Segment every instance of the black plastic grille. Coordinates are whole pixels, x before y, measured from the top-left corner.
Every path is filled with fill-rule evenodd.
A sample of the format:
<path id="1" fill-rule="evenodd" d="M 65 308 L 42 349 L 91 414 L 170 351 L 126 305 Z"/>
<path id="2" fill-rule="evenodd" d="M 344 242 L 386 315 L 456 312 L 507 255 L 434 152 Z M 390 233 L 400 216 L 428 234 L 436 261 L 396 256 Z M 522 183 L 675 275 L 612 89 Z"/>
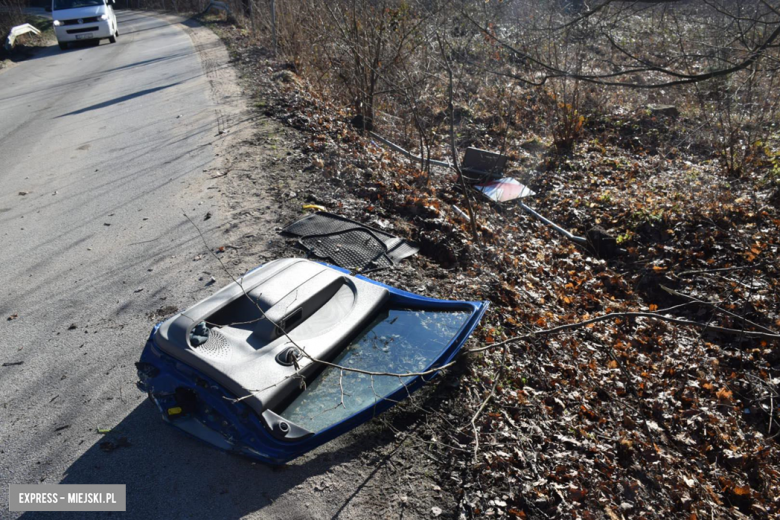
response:
<path id="1" fill-rule="evenodd" d="M 69 34 L 75 34 L 91 32 L 97 31 L 100 29 L 97 27 L 85 27 L 87 28 L 82 28 L 69 30 L 65 31 Z"/>
<path id="2" fill-rule="evenodd" d="M 79 19 L 72 19 L 70 20 L 64 20 L 63 19 L 62 24 L 66 26 L 71 25 L 78 25 L 79 23 Z M 86 17 L 88 18 L 83 18 L 81 19 L 83 24 L 89 23 L 93 23 L 98 21 L 98 17 Z"/>
<path id="3" fill-rule="evenodd" d="M 324 212 L 319 212 L 308 216 L 292 224 L 282 231 L 285 234 L 298 237 L 300 244 L 315 256 L 329 261 L 336 265 L 349 269 L 360 271 L 370 269 L 391 267 L 400 260 L 417 253 L 419 249 L 405 241 L 392 235 L 339 216 Z"/>

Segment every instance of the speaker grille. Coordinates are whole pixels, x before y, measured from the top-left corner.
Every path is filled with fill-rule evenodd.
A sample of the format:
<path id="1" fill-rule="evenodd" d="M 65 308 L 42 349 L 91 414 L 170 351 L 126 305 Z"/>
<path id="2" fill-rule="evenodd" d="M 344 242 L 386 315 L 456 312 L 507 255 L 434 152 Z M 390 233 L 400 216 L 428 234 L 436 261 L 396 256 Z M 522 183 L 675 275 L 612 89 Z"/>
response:
<path id="1" fill-rule="evenodd" d="M 229 339 L 216 328 L 211 328 L 209 332 L 208 340 L 203 344 L 196 348 L 198 353 L 217 359 L 227 358 L 230 355 L 231 343 Z"/>

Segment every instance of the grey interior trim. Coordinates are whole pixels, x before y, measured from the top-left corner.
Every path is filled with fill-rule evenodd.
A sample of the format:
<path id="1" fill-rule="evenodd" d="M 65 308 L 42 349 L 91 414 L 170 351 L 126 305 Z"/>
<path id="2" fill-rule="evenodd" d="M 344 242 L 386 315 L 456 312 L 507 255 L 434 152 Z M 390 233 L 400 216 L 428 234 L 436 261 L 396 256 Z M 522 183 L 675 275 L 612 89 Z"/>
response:
<path id="1" fill-rule="evenodd" d="M 301 371 L 296 375 L 296 364 L 288 365 L 277 362 L 277 355 L 294 346 L 276 325 L 286 324 L 288 336 L 305 352 L 318 359 L 333 359 L 346 345 L 349 339 L 362 329 L 390 296 L 386 288 L 364 281 L 318 263 L 302 259 L 282 259 L 270 263 L 252 272 L 161 324 L 155 335 L 155 342 L 164 352 L 202 372 L 239 397 L 250 396 L 244 400 L 264 421 L 274 435 L 281 434 L 298 438 L 307 432 L 291 427 L 286 433 L 279 430 L 277 422 L 270 425 L 267 413 L 298 391 L 301 376 L 310 376 L 319 368 L 303 355 L 296 361 Z M 190 345 L 189 336 L 194 326 L 204 321 L 220 324 L 211 328 L 208 342 L 196 347 Z M 263 319 L 258 307 L 262 309 L 268 319 Z"/>

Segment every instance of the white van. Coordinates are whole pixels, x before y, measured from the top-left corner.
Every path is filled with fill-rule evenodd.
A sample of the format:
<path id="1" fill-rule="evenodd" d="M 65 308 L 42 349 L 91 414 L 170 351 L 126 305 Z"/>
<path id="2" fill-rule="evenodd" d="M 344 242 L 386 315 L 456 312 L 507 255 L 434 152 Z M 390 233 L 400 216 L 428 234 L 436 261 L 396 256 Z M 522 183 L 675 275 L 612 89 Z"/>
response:
<path id="1" fill-rule="evenodd" d="M 116 0 L 53 0 L 51 9 L 54 29 L 60 49 L 65 50 L 70 42 L 90 40 L 97 42 L 101 39 L 107 39 L 114 44 L 119 34 L 116 16 L 112 6 Z"/>

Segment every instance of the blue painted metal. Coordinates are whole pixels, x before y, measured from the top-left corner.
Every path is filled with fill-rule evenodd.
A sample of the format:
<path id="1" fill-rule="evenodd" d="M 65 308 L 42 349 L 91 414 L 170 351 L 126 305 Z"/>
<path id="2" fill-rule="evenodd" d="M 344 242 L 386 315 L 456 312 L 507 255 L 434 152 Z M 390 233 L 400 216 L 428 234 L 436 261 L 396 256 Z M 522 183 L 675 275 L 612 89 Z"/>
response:
<path id="1" fill-rule="evenodd" d="M 165 353 L 155 344 L 154 337 L 160 323 L 152 330 L 138 364 L 139 388 L 146 392 L 161 412 L 164 420 L 173 426 L 220 449 L 250 457 L 271 464 L 283 464 L 353 429 L 385 411 L 435 377 L 437 373 L 407 379 L 404 386 L 344 420 L 299 441 L 286 441 L 277 439 L 270 434 L 254 411 L 212 379 Z M 450 344 L 423 372 L 442 366 L 453 360 L 481 320 L 488 307 L 488 302 L 451 301 L 434 299 L 401 290 L 361 276 L 356 276 L 364 281 L 386 288 L 391 294 L 390 303 L 427 310 L 469 310 L 471 314 Z M 175 415 L 169 415 L 168 410 L 182 407 L 181 391 L 189 392 L 186 409 Z M 349 271 L 332 265 L 322 264 L 347 274 Z"/>

